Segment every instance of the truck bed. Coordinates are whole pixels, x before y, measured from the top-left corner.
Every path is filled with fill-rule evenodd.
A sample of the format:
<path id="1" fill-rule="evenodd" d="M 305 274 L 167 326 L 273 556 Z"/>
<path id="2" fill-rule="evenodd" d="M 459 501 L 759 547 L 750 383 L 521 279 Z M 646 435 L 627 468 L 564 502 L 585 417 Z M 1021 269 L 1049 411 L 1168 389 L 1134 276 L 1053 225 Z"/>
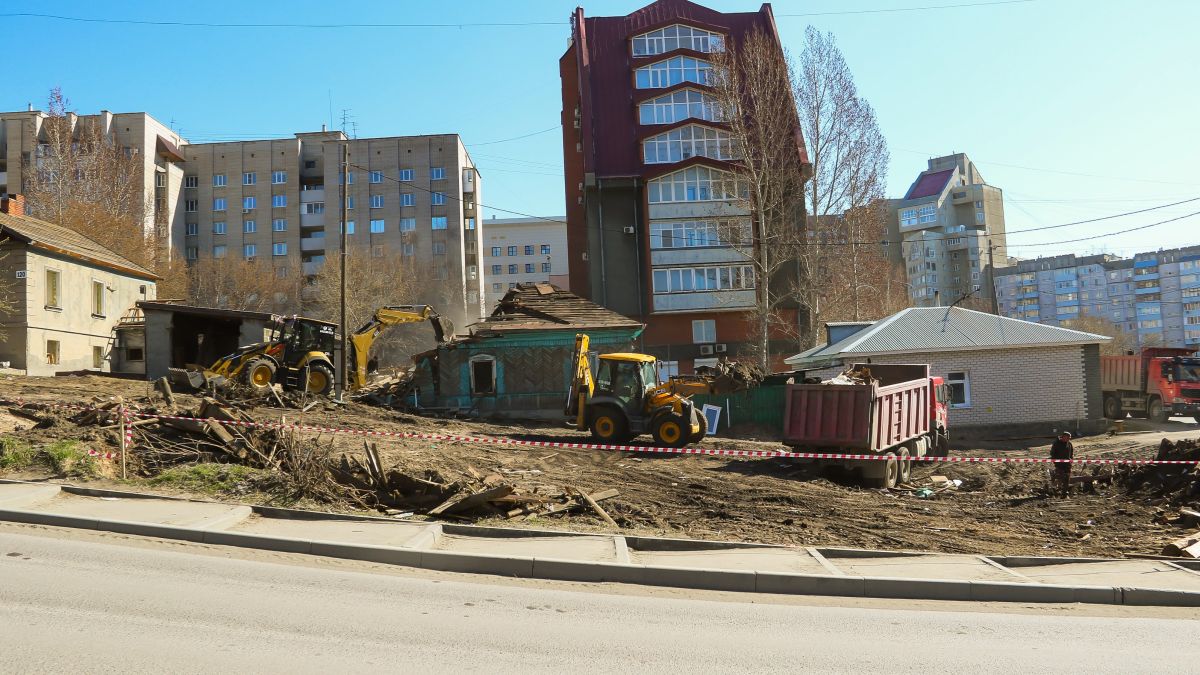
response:
<path id="1" fill-rule="evenodd" d="M 880 452 L 929 433 L 932 401 L 928 365 L 874 365 L 866 364 L 878 382 L 867 384 L 789 384 L 786 393 L 784 424 L 784 443 L 796 447 L 853 450 L 872 453 Z"/>

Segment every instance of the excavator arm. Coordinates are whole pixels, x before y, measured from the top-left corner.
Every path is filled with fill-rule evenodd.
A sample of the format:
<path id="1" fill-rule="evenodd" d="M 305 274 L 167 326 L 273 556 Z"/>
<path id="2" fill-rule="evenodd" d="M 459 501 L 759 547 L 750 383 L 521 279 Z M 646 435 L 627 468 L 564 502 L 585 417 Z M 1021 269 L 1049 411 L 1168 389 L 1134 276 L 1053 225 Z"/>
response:
<path id="1" fill-rule="evenodd" d="M 566 404 L 565 413 L 568 419 L 574 418 L 575 427 L 579 430 L 587 429 L 587 403 L 594 392 L 594 381 L 588 357 L 590 339 L 587 334 L 577 334 L 574 349 L 572 363 L 573 372 Z"/>
<path id="2" fill-rule="evenodd" d="M 352 357 L 353 377 L 349 382 L 351 389 L 356 389 L 366 385 L 368 374 L 368 365 L 371 347 L 385 328 L 397 325 L 429 321 L 434 331 L 436 340 L 440 345 L 453 336 L 454 330 L 452 323 L 439 315 L 428 305 L 383 306 L 376 310 L 370 320 L 349 336 L 352 348 Z"/>

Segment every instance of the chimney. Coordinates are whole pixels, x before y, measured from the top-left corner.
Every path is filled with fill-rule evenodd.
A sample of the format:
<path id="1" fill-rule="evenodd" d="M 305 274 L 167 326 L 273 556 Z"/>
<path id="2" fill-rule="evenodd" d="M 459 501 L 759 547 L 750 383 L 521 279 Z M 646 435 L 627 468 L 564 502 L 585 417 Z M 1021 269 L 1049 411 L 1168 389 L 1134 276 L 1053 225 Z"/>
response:
<path id="1" fill-rule="evenodd" d="M 24 199 L 23 195 L 17 194 L 10 194 L 0 200 L 0 213 L 3 213 L 15 216 L 24 216 Z"/>
<path id="2" fill-rule="evenodd" d="M 326 126 L 326 124 L 322 124 L 322 128 L 321 130 L 322 132 L 326 132 L 327 131 Z"/>

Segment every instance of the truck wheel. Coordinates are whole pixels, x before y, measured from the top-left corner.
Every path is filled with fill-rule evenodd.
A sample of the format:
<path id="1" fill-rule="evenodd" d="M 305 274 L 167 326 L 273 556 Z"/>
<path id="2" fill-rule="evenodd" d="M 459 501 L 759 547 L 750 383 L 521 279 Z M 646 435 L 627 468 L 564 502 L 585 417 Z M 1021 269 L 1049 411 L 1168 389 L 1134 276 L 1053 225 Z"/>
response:
<path id="1" fill-rule="evenodd" d="M 653 437 L 658 446 L 674 448 L 681 447 L 687 444 L 690 433 L 689 424 L 678 415 L 670 414 L 664 414 L 655 420 L 652 431 Z"/>
<path id="2" fill-rule="evenodd" d="M 607 444 L 623 444 L 629 440 L 626 420 L 621 413 L 611 407 L 603 407 L 598 409 L 593 413 L 589 428 L 594 439 Z"/>
<path id="3" fill-rule="evenodd" d="M 331 368 L 325 364 L 321 363 L 315 363 L 308 366 L 305 377 L 307 393 L 318 395 L 328 395 L 333 388 L 334 380 L 334 374 Z"/>
<path id="4" fill-rule="evenodd" d="M 898 479 L 899 463 L 895 454 L 891 452 L 885 454 L 886 459 L 872 460 L 863 460 L 862 472 L 864 484 L 869 487 L 876 488 L 894 488 Z"/>
<path id="5" fill-rule="evenodd" d="M 1168 418 L 1168 414 L 1164 408 L 1161 399 L 1157 398 L 1153 398 L 1149 403 L 1147 409 L 1147 413 L 1150 420 L 1156 422 L 1166 422 Z"/>
<path id="6" fill-rule="evenodd" d="M 244 381 L 258 394 L 265 393 L 271 386 L 274 380 L 276 369 L 274 362 L 266 358 L 260 357 L 254 359 L 246 365 L 244 372 Z"/>
<path id="7" fill-rule="evenodd" d="M 903 447 L 898 449 L 897 471 L 896 484 L 902 484 L 908 482 L 910 478 L 912 465 L 911 454 L 907 447 Z"/>
<path id="8" fill-rule="evenodd" d="M 693 410 L 693 423 L 699 425 L 699 430 L 695 433 L 691 434 L 688 440 L 688 444 L 698 444 L 707 436 L 707 419 L 697 410 Z"/>
<path id="9" fill-rule="evenodd" d="M 1122 419 L 1124 416 L 1121 406 L 1120 398 L 1114 395 L 1104 396 L 1103 408 L 1105 417 L 1114 420 Z"/>

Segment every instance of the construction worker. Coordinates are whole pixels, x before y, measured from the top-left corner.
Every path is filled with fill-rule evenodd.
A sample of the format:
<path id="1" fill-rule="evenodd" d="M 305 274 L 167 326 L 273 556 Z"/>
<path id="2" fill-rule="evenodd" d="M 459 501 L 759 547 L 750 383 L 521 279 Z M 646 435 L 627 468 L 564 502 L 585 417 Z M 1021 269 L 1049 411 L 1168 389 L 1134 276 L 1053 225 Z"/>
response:
<path id="1" fill-rule="evenodd" d="M 1069 460 L 1067 461 L 1057 461 L 1053 463 L 1052 486 L 1061 490 L 1062 497 L 1069 496 L 1070 490 L 1071 464 L 1073 457 L 1074 449 L 1071 440 L 1073 435 L 1067 431 L 1063 431 L 1051 446 L 1050 455 L 1051 460 Z"/>

